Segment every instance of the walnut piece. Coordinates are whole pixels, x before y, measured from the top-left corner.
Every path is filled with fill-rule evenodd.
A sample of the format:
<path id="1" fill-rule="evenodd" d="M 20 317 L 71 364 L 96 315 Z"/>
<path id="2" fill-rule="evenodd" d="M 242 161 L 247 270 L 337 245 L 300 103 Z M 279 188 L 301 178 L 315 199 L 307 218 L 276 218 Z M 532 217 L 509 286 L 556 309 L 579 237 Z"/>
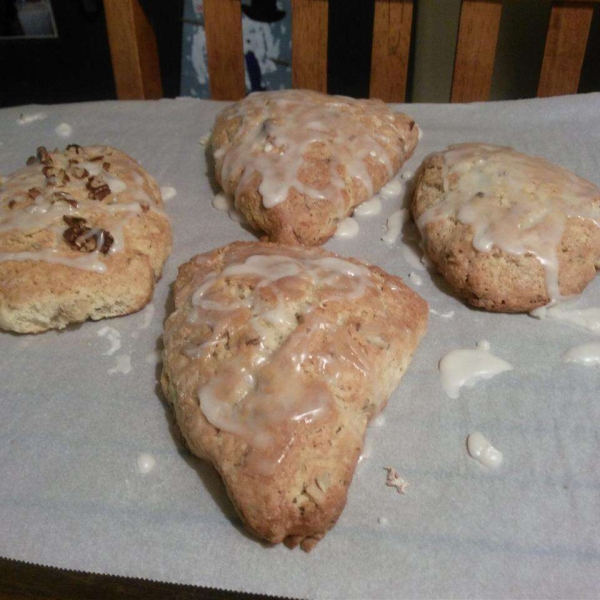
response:
<path id="1" fill-rule="evenodd" d="M 102 200 L 111 193 L 110 187 L 100 178 L 98 176 L 94 176 L 89 178 L 86 187 L 89 191 L 88 195 L 90 199 L 98 200 Z"/>
<path id="2" fill-rule="evenodd" d="M 86 225 L 86 219 L 79 217 L 75 217 L 66 215 L 62 218 L 70 227 L 63 232 L 63 238 L 69 246 L 81 252 L 91 253 L 97 250 L 106 255 L 114 242 L 114 238 L 109 232 L 103 229 L 98 230 L 97 233 L 91 234 L 92 229 Z"/>

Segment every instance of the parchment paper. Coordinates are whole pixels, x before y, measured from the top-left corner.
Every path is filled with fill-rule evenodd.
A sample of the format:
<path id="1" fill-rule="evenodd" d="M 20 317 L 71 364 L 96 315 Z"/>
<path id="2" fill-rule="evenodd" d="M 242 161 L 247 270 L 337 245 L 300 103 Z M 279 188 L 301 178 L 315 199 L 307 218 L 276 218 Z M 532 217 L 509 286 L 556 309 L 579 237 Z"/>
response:
<path id="1" fill-rule="evenodd" d="M 221 103 L 186 99 L 151 102 L 111 102 L 0 110 L 0 168 L 5 175 L 23 164 L 39 145 L 108 143 L 133 155 L 164 185 L 175 186 L 178 195 L 166 204 L 174 228 L 174 248 L 152 302 L 153 311 L 33 336 L 0 334 L 0 556 L 65 568 L 280 595 L 323 598 L 394 597 L 598 597 L 600 593 L 600 370 L 561 364 L 561 354 L 574 345 L 597 339 L 592 333 L 561 323 L 471 310 L 450 295 L 440 278 L 419 270 L 424 283 L 416 288 L 437 312 L 455 311 L 452 319 L 431 314 L 429 330 L 385 413 L 385 425 L 368 430 L 372 451 L 352 483 L 347 506 L 337 525 L 310 554 L 262 545 L 244 533 L 214 470 L 181 449 L 170 427 L 171 417 L 157 389 L 158 368 L 147 356 L 158 346 L 165 314 L 171 309 L 170 288 L 179 264 L 195 254 L 253 235 L 210 206 L 213 196 L 200 137 L 210 130 Z M 448 144 L 471 140 L 505 144 L 546 157 L 600 184 L 600 94 L 555 99 L 466 105 L 408 105 L 403 108 L 417 120 L 425 134 L 406 169 L 414 171 L 425 155 Z M 441 391 L 437 361 L 452 348 L 471 348 L 480 339 L 488 340 L 494 353 L 514 364 L 515 370 L 482 383 L 452 401 Z M 399 205 L 388 200 L 379 216 L 359 218 L 360 235 L 352 240 L 331 240 L 327 248 L 370 261 L 403 278 L 416 269 L 404 259 L 402 237 L 392 250 L 379 241 L 385 220 Z M 502 468 L 490 472 L 466 455 L 465 438 L 473 430 L 480 430 L 506 456 Z M 385 467 L 393 465 L 410 484 L 404 496 L 385 486 Z M 97 333 L 107 325 L 120 331 L 122 349 L 105 356 L 111 344 Z M 140 453 L 151 453 L 157 464 L 149 474 L 140 473 L 135 463 Z M 130 355 L 132 370 L 127 374 L 110 372 L 120 355 Z M 586 289 L 582 305 L 598 304 L 599 280 Z M 42 111 L 48 117 L 25 125 L 16 124 L 19 116 Z M 70 138 L 61 138 L 54 130 L 63 121 L 73 126 Z"/>

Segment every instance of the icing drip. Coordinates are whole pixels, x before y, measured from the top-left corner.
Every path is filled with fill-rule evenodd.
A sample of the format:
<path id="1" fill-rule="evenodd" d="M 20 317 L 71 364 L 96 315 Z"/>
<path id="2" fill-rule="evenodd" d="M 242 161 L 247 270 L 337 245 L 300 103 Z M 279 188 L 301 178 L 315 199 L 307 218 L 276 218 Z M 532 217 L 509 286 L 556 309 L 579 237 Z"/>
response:
<path id="1" fill-rule="evenodd" d="M 195 341 L 182 350 L 192 359 L 206 361 L 226 347 L 238 349 L 229 359 L 219 362 L 215 373 L 199 384 L 198 395 L 201 411 L 213 426 L 241 437 L 253 447 L 256 468 L 266 474 L 285 458 L 298 427 L 327 417 L 336 407 L 333 388 L 340 383 L 341 371 L 353 370 L 365 386 L 365 393 L 379 406 L 383 399 L 367 354 L 354 338 L 353 327 L 337 318 L 335 311 L 327 317 L 321 308 L 332 302 L 351 302 L 368 293 L 378 298 L 369 268 L 335 257 L 320 257 L 309 251 L 289 251 L 291 255 L 278 255 L 275 250 L 265 249 L 263 254 L 238 255 L 220 273 L 208 272 L 197 283 L 184 327 L 191 327 L 189 339 Z M 306 289 L 314 289 L 320 301 L 312 308 L 305 294 Z M 373 334 L 385 338 L 387 325 L 382 323 Z"/>
<path id="2" fill-rule="evenodd" d="M 489 342 L 485 340 L 477 343 L 477 349 L 460 349 L 451 351 L 440 360 L 439 367 L 442 387 L 449 397 L 455 399 L 459 397 L 460 390 L 463 386 L 472 387 L 477 381 L 489 379 L 502 372 L 512 370 L 513 366 L 509 363 L 497 357 L 489 352 L 490 348 Z"/>
<path id="3" fill-rule="evenodd" d="M 427 224 L 443 218 L 454 218 L 473 227 L 473 246 L 477 251 L 490 252 L 495 246 L 510 255 L 534 255 L 544 268 L 547 292 L 552 302 L 561 299 L 558 280 L 558 252 L 568 218 L 588 219 L 600 227 L 600 190 L 595 185 L 544 159 L 531 157 L 509 148 L 480 144 L 462 144 L 449 147 L 444 153 L 443 178 L 445 200 L 429 209 L 418 218 L 417 225 L 425 237 Z"/>
<path id="4" fill-rule="evenodd" d="M 562 357 L 563 362 L 568 363 L 575 363 L 590 367 L 600 368 L 600 342 L 589 342 L 569 349 Z"/>
<path id="5" fill-rule="evenodd" d="M 503 461 L 503 454 L 491 445 L 489 441 L 479 432 L 474 432 L 469 435 L 467 439 L 467 448 L 470 456 L 486 467 L 495 468 L 499 467 Z"/>
<path id="6" fill-rule="evenodd" d="M 350 98 L 330 97 L 327 102 L 307 101 L 307 91 L 252 93 L 242 102 L 227 110 L 229 118 L 242 118 L 243 122 L 230 149 L 215 152 L 215 160 L 222 160 L 222 180 L 227 186 L 235 174 L 241 174 L 236 189 L 225 189 L 237 197 L 250 187 L 255 174 L 259 173 L 262 179 L 259 188 L 265 208 L 271 208 L 286 200 L 292 188 L 315 200 L 327 199 L 345 206 L 342 190 L 348 185 L 339 172 L 343 167 L 348 176 L 363 185 L 369 197 L 373 195 L 373 183 L 367 167 L 369 162 L 382 165 L 390 177 L 393 173 L 393 166 L 387 148 L 397 143 L 399 137 L 405 145 L 406 132 L 393 121 L 393 113 L 383 104 L 369 103 L 367 113 L 387 125 L 375 133 L 357 117 L 365 103 Z M 328 174 L 312 186 L 301 181 L 301 171 L 307 167 L 306 151 L 321 147 L 326 149 L 330 160 Z"/>

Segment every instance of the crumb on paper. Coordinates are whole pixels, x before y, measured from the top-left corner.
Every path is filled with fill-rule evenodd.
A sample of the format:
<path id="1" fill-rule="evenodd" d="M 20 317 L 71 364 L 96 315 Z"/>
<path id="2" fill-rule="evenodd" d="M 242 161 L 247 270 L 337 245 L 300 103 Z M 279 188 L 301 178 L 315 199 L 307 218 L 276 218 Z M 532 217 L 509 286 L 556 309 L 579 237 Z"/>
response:
<path id="1" fill-rule="evenodd" d="M 410 484 L 403 479 L 398 473 L 396 469 L 392 467 L 383 467 L 388 472 L 386 481 L 386 485 L 390 487 L 395 487 L 399 494 L 405 494 L 407 489 Z"/>
<path id="2" fill-rule="evenodd" d="M 206 146 L 210 140 L 211 134 L 210 132 L 204 135 L 199 138 L 198 143 L 202 146 Z"/>
<path id="3" fill-rule="evenodd" d="M 17 121 L 18 125 L 23 125 L 31 123 L 36 121 L 45 119 L 47 116 L 47 114 L 43 112 L 39 112 L 37 113 L 31 113 L 29 114 L 21 113 Z"/>

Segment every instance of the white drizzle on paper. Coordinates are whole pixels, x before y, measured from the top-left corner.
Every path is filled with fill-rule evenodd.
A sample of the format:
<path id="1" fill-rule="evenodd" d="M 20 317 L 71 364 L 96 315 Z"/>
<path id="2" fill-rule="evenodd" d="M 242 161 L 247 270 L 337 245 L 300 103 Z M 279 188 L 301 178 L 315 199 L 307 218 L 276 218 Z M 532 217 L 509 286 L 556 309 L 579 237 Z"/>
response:
<path id="1" fill-rule="evenodd" d="M 503 463 L 503 453 L 493 447 L 489 441 L 479 432 L 472 432 L 467 438 L 467 447 L 469 455 L 485 467 L 492 468 L 497 468 Z"/>
<path id="2" fill-rule="evenodd" d="M 343 239 L 354 238 L 358 234 L 359 230 L 359 226 L 356 220 L 351 217 L 348 217 L 339 222 L 338 226 L 334 234 L 334 237 Z"/>
<path id="3" fill-rule="evenodd" d="M 136 460 L 136 465 L 139 472 L 144 475 L 150 473 L 154 468 L 156 464 L 156 460 L 151 454 L 147 453 L 140 453 Z"/>
<path id="4" fill-rule="evenodd" d="M 392 247 L 397 240 L 401 232 L 403 226 L 409 218 L 409 215 L 407 209 L 401 209 L 391 214 L 387 220 L 386 225 L 386 230 L 381 239 L 388 247 Z"/>
<path id="5" fill-rule="evenodd" d="M 589 367 L 593 367 L 600 368 L 600 342 L 596 341 L 597 342 L 589 342 L 573 347 L 563 354 L 562 361 L 565 363 L 574 363 Z"/>
<path id="6" fill-rule="evenodd" d="M 506 361 L 490 353 L 490 346 L 488 341 L 482 341 L 477 344 L 477 349 L 461 349 L 453 350 L 440 359 L 439 368 L 442 387 L 447 395 L 454 399 L 459 398 L 461 387 L 472 387 L 477 381 L 489 379 L 500 373 L 512 370 L 513 366 Z"/>
<path id="7" fill-rule="evenodd" d="M 568 309 L 561 303 L 550 306 L 539 307 L 530 312 L 530 315 L 539 319 L 547 319 L 561 321 L 583 328 L 594 333 L 600 333 L 600 307 L 593 307 L 581 309 Z"/>
<path id="8" fill-rule="evenodd" d="M 35 113 L 30 113 L 28 114 L 22 113 L 17 120 L 18 125 L 24 125 L 29 124 L 36 121 L 45 119 L 47 118 L 47 114 L 43 112 L 39 112 Z"/>
<path id="9" fill-rule="evenodd" d="M 61 123 L 55 128 L 55 132 L 62 137 L 66 138 L 71 136 L 72 132 L 72 127 L 67 123 Z"/>
<path id="10" fill-rule="evenodd" d="M 109 326 L 103 326 L 97 333 L 98 336 L 107 338 L 111 345 L 109 349 L 101 354 L 108 356 L 111 356 L 121 348 L 121 335 L 119 331 Z"/>
<path id="11" fill-rule="evenodd" d="M 170 200 L 177 196 L 177 189 L 171 186 L 164 186 L 160 188 L 162 198 L 165 202 Z"/>
<path id="12" fill-rule="evenodd" d="M 128 374 L 132 369 L 131 361 L 131 357 L 128 353 L 123 355 L 118 355 L 116 358 L 117 361 L 115 366 L 107 371 L 110 374 Z"/>

